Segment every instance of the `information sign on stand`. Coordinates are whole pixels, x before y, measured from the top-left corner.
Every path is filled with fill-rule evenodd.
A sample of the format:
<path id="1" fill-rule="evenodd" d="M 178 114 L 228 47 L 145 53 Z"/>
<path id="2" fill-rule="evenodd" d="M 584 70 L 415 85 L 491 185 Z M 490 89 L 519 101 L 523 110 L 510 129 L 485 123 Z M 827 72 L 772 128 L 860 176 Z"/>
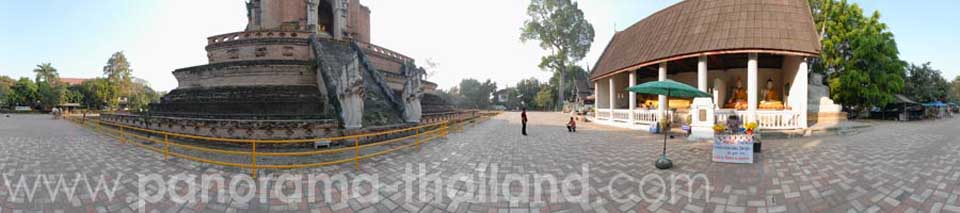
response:
<path id="1" fill-rule="evenodd" d="M 753 135 L 742 134 L 724 135 L 718 135 L 715 136 L 713 148 L 713 161 L 727 163 L 737 163 L 752 164 L 754 157 L 754 140 Z"/>

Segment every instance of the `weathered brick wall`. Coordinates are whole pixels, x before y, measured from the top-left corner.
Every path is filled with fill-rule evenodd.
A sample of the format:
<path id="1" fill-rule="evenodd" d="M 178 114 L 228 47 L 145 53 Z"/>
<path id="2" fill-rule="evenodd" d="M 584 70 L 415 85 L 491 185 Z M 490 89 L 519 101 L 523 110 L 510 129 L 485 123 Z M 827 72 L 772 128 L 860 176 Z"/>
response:
<path id="1" fill-rule="evenodd" d="M 370 9 L 367 7 L 360 4 L 358 0 L 351 0 L 349 4 L 348 10 L 349 16 L 349 21 L 347 27 L 348 32 L 352 35 L 354 39 L 368 43 L 370 42 Z"/>
<path id="2" fill-rule="evenodd" d="M 308 33 L 298 32 L 259 32 L 257 33 L 240 33 L 231 38 L 235 40 L 224 41 L 213 39 L 206 48 L 209 63 L 250 60 L 269 60 L 273 59 L 284 60 L 312 60 L 313 56 L 307 39 Z"/>
<path id="3" fill-rule="evenodd" d="M 250 86 L 273 85 L 309 85 L 316 86 L 316 72 L 306 60 L 300 64 L 278 64 L 261 61 L 254 61 L 255 63 L 247 64 L 243 63 L 225 64 L 211 64 L 177 70 L 174 74 L 179 83 L 179 88 L 217 87 L 224 86 Z"/>
<path id="4" fill-rule="evenodd" d="M 300 0 L 273 0 L 271 1 L 263 1 L 261 11 L 262 9 L 261 25 L 263 29 L 278 29 L 284 27 L 281 25 L 295 23 L 301 28 L 306 25 L 306 1 Z"/>
<path id="5" fill-rule="evenodd" d="M 151 116 L 147 117 L 138 115 L 108 114 L 101 114 L 100 120 L 107 122 L 116 123 L 142 128 L 167 132 L 219 138 L 250 139 L 291 139 L 335 137 L 343 134 L 337 126 L 337 121 L 332 119 L 316 120 L 248 120 L 226 119 L 209 119 L 174 117 Z"/>
<path id="6" fill-rule="evenodd" d="M 372 54 L 367 52 L 371 63 L 379 69 L 385 71 L 393 73 L 399 74 L 402 64 L 393 60 L 387 59 L 376 54 Z"/>

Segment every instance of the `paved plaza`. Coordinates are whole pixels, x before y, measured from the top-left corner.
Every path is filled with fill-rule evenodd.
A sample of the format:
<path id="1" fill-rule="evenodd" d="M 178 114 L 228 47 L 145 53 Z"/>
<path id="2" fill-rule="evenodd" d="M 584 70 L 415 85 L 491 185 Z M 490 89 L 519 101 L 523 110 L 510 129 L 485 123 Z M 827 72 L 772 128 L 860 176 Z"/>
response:
<path id="1" fill-rule="evenodd" d="M 148 212 L 297 212 L 390 211 L 413 212 L 730 212 L 939 212 L 960 212 L 960 144 L 959 119 L 899 123 L 879 122 L 855 135 L 763 140 L 763 151 L 753 164 L 726 164 L 711 162 L 711 143 L 690 142 L 677 138 L 669 141 L 668 154 L 675 164 L 672 170 L 656 170 L 653 165 L 661 150 L 661 136 L 640 132 L 580 123 L 578 132 L 569 134 L 563 126 L 568 118 L 560 113 L 530 112 L 529 136 L 520 136 L 519 113 L 508 112 L 423 146 L 421 150 L 407 149 L 363 161 L 358 171 L 352 163 L 322 168 L 267 171 L 256 182 L 293 176 L 299 181 L 316 174 L 342 175 L 354 183 L 366 176 L 376 178 L 353 186 L 329 187 L 278 181 L 280 190 L 273 190 L 265 185 L 250 199 L 215 195 L 222 191 L 230 191 L 234 182 L 246 179 L 247 170 L 217 166 L 180 159 L 163 160 L 162 155 L 126 144 L 66 121 L 39 115 L 14 115 L 10 118 L 0 117 L 0 173 L 4 176 L 0 188 L 0 211 L 130 212 L 142 209 Z M 229 185 L 193 193 L 207 201 L 175 196 L 191 194 L 189 182 L 170 180 L 191 175 L 193 179 L 205 175 L 221 175 Z M 63 189 L 53 192 L 57 185 L 72 185 L 78 178 L 93 186 L 80 186 L 71 197 Z M 304 192 L 311 188 L 333 193 L 331 197 L 296 194 L 297 187 Z M 535 181 L 533 177 L 551 176 L 569 185 Z M 155 196 L 164 181 L 175 183 L 166 188 L 168 196 Z M 107 186 L 97 193 L 87 193 L 88 188 L 97 188 L 98 183 Z M 429 180 L 448 180 L 439 187 Z M 24 192 L 39 182 L 31 195 Z M 676 181 L 681 175 L 694 178 Z M 586 196 L 573 198 L 563 193 Z M 498 184 L 498 189 L 484 190 Z"/>

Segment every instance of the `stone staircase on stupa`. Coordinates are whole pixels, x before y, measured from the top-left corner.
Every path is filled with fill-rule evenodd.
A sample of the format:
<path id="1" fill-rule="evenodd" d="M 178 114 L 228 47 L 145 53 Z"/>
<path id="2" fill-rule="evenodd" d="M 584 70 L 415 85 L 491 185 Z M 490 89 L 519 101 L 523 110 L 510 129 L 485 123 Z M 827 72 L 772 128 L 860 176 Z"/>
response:
<path id="1" fill-rule="evenodd" d="M 342 115 L 341 119 L 345 127 L 356 126 L 379 126 L 404 123 L 403 115 L 404 109 L 399 97 L 394 91 L 389 88 L 382 76 L 374 65 L 370 63 L 364 54 L 355 43 L 328 39 L 311 36 L 310 44 L 316 58 L 318 85 L 327 98 L 333 112 Z M 351 100 L 350 96 L 360 96 L 355 99 Z"/>

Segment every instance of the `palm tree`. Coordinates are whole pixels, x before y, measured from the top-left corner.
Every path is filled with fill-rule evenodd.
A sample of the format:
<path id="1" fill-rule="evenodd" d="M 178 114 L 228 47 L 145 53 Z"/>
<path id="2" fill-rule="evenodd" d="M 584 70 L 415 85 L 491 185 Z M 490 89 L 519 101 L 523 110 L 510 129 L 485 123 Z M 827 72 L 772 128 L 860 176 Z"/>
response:
<path id="1" fill-rule="evenodd" d="M 40 83 L 41 81 L 45 81 L 51 84 L 56 84 L 59 80 L 59 76 L 57 72 L 56 68 L 53 67 L 51 63 L 43 63 L 38 65 L 37 64 L 37 68 L 33 70 L 36 74 L 36 83 Z"/>

